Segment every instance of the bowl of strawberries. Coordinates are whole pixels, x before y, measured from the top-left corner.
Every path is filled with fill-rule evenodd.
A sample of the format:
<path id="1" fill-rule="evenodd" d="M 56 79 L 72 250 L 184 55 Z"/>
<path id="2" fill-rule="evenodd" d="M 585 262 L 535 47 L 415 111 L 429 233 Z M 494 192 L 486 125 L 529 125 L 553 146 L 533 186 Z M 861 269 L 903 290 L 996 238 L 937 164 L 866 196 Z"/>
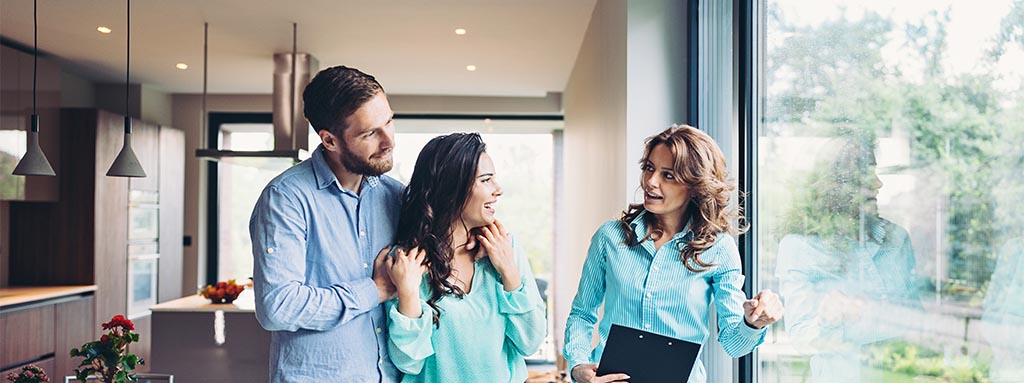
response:
<path id="1" fill-rule="evenodd" d="M 219 282 L 215 285 L 208 285 L 204 288 L 198 294 L 208 299 L 215 304 L 228 304 L 233 302 L 238 297 L 241 292 L 245 290 L 245 285 L 236 284 L 236 280 L 232 279 L 225 282 Z"/>

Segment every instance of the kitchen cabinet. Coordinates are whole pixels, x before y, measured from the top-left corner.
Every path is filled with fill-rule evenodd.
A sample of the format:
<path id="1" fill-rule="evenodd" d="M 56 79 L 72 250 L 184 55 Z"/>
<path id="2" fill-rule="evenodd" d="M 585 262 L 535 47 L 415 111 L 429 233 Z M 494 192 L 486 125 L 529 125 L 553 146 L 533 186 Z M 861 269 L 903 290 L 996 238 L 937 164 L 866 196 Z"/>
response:
<path id="1" fill-rule="evenodd" d="M 22 287 L 0 288 L 0 370 L 4 370 L 3 377 L 29 363 L 43 368 L 51 378 L 71 375 L 82 359 L 70 357 L 69 350 L 95 339 L 92 320 L 94 316 L 94 286 L 81 286 Z"/>
<path id="2" fill-rule="evenodd" d="M 69 108 L 61 110 L 60 155 L 63 170 L 59 185 L 60 199 L 55 203 L 12 201 L 10 205 L 11 246 L 9 283 L 13 286 L 33 286 L 79 284 L 96 284 L 95 311 L 90 323 L 96 337 L 102 334 L 98 325 L 119 314 L 136 321 L 141 343 L 132 346 L 132 350 L 146 359 L 149 347 L 149 307 L 161 301 L 181 297 L 184 178 L 184 132 L 169 127 L 133 120 L 133 146 L 148 177 L 143 178 L 106 177 L 105 173 L 122 147 L 124 116 L 93 108 Z"/>

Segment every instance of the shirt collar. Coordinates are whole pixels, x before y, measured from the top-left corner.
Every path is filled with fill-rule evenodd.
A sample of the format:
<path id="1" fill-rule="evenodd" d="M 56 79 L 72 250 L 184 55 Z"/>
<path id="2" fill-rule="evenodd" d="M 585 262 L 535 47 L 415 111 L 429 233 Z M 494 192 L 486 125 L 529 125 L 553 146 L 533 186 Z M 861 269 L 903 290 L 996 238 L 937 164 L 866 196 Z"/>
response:
<path id="1" fill-rule="evenodd" d="M 650 212 L 645 209 L 630 222 L 629 225 L 634 231 L 638 239 L 643 238 L 647 235 L 647 225 L 645 217 L 651 214 Z M 682 230 L 674 235 L 672 241 L 681 240 L 688 242 L 693 238 L 694 234 L 690 227 L 690 222 L 689 220 Z"/>
<path id="2" fill-rule="evenodd" d="M 323 189 L 333 184 L 337 185 L 339 189 L 343 190 L 335 175 L 328 165 L 324 156 L 326 153 L 321 143 L 314 152 L 311 157 L 313 168 L 317 183 L 319 189 Z M 378 176 L 363 176 L 362 185 L 374 188 L 378 186 L 380 181 Z"/>

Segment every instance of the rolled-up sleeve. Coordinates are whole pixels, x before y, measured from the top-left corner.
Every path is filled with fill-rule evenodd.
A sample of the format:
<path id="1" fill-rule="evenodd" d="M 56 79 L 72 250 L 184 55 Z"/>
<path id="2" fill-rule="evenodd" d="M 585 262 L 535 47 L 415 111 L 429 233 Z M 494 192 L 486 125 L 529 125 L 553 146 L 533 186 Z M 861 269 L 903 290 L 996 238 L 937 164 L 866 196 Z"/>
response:
<path id="1" fill-rule="evenodd" d="M 372 279 L 367 278 L 344 282 L 325 287 L 305 285 L 307 225 L 306 213 L 295 194 L 282 187 L 270 185 L 262 193 L 254 209 L 250 222 L 250 235 L 253 245 L 254 269 L 254 290 L 256 298 L 256 316 L 260 324 L 268 331 L 325 330 L 347 322 L 361 314 L 378 307 L 379 296 L 378 291 Z"/>
<path id="2" fill-rule="evenodd" d="M 716 270 L 711 282 L 716 309 L 718 316 L 719 340 L 726 353 L 735 358 L 748 354 L 757 346 L 763 342 L 767 327 L 759 329 L 752 328 L 745 323 L 742 304 L 746 300 L 746 296 L 742 288 L 745 278 L 741 271 L 739 253 L 734 242 L 730 236 L 718 239 L 723 245 L 722 262 Z"/>

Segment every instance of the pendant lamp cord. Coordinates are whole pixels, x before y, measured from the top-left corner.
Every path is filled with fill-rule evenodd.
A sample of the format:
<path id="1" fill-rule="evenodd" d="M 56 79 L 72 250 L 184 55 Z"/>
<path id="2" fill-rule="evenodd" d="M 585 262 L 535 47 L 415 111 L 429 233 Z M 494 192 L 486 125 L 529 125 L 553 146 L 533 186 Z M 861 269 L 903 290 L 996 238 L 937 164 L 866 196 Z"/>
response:
<path id="1" fill-rule="evenodd" d="M 129 78 L 130 68 L 130 0 L 126 0 L 127 19 L 126 28 L 126 71 L 125 94 L 125 116 L 128 116 L 129 112 L 129 94 L 130 82 Z"/>
<path id="2" fill-rule="evenodd" d="M 208 88 L 207 90 L 208 60 L 208 23 L 204 23 L 204 39 L 203 62 L 203 79 L 202 102 L 202 125 L 200 141 L 198 143 L 198 147 L 208 147 L 209 143 L 204 143 L 209 139 L 207 129 L 208 120 L 207 105 L 207 96 Z"/>
<path id="3" fill-rule="evenodd" d="M 33 56 L 33 115 L 37 114 L 37 68 L 38 46 L 38 31 L 37 4 L 37 0 L 34 0 L 33 5 L 33 31 L 34 35 Z"/>

